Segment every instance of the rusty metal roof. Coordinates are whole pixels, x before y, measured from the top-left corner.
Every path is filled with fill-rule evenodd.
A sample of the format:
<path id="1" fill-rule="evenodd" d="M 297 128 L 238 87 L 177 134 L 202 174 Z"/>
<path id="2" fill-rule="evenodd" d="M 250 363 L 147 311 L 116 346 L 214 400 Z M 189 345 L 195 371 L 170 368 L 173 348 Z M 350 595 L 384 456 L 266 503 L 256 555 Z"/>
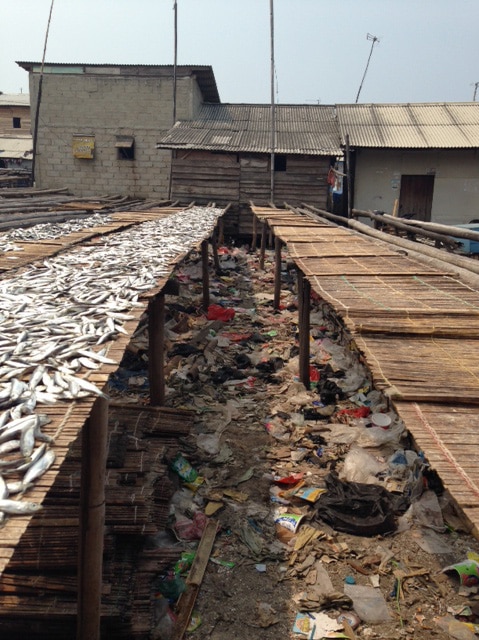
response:
<path id="1" fill-rule="evenodd" d="M 233 152 L 269 153 L 271 149 L 271 105 L 253 104 L 204 104 L 195 120 L 187 121 L 180 121 L 161 138 L 157 144 L 158 148 L 220 151 Z M 334 106 L 314 105 L 275 105 L 276 135 L 275 152 L 282 154 L 332 155 L 342 154 Z"/>
<path id="2" fill-rule="evenodd" d="M 347 134 L 351 147 L 390 148 L 479 148 L 479 103 L 470 102 L 466 103 L 426 103 L 404 104 L 348 104 L 336 105 L 342 143 L 345 144 Z"/>
<path id="3" fill-rule="evenodd" d="M 101 73 L 116 76 L 136 76 L 155 77 L 172 76 L 174 65 L 113 64 L 87 63 L 83 62 L 59 63 L 47 62 L 44 66 L 44 73 L 55 74 L 70 74 L 75 75 L 88 74 L 97 75 Z M 176 69 L 178 76 L 195 75 L 204 98 L 206 102 L 215 103 L 220 101 L 219 94 L 213 70 L 210 65 L 177 65 Z M 42 62 L 22 61 L 16 61 L 16 64 L 30 73 L 40 73 Z"/>

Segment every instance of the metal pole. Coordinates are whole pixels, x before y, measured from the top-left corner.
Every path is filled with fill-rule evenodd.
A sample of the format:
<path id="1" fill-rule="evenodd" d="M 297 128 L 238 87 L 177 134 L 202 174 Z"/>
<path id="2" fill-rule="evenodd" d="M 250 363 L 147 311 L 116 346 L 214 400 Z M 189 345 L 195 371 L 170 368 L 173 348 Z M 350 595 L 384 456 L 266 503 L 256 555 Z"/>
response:
<path id="1" fill-rule="evenodd" d="M 77 640 L 100 640 L 100 634 L 103 550 L 104 544 L 106 466 L 108 447 L 108 401 L 99 397 L 94 403 L 91 413 L 82 430 L 81 482 L 80 497 L 80 515 L 77 618 Z"/>
<path id="2" fill-rule="evenodd" d="M 36 159 L 37 151 L 38 133 L 40 106 L 41 102 L 44 68 L 46 53 L 49 31 L 54 3 L 54 0 L 52 0 L 51 4 L 45 37 L 39 81 L 34 123 L 33 140 L 32 176 L 32 183 L 34 186 L 35 180 Z"/>
<path id="3" fill-rule="evenodd" d="M 276 120 L 275 107 L 274 84 L 274 72 L 275 68 L 274 53 L 274 0 L 270 0 L 270 19 L 271 61 L 271 142 L 271 156 L 270 161 L 271 165 L 270 170 L 270 201 L 274 204 L 275 186 L 274 173 L 276 138 Z"/>

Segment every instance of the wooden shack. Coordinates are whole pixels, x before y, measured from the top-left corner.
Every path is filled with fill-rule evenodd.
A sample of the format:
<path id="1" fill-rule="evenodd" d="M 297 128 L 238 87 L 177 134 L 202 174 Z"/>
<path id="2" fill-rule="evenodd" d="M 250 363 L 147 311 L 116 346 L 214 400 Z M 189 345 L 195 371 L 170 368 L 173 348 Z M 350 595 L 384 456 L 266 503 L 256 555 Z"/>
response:
<path id="1" fill-rule="evenodd" d="M 4 94 L 0 92 L 0 168 L 17 169 L 30 169 L 32 162 L 32 151 L 33 147 L 31 131 L 30 106 L 30 96 L 26 94 Z"/>
<path id="2" fill-rule="evenodd" d="M 281 207 L 286 201 L 291 205 L 306 202 L 320 208 L 326 208 L 327 200 L 329 168 L 341 151 L 334 107 L 319 105 L 277 105 L 274 111 L 275 132 L 274 153 L 272 153 L 271 119 L 271 105 L 252 104 L 204 104 L 195 120 L 181 120 L 157 142 L 158 149 L 172 149 L 171 198 L 183 203 L 193 201 L 201 205 L 213 201 L 222 206 L 231 203 L 231 208 L 225 220 L 226 231 L 235 235 L 245 235 L 251 233 L 252 219 L 249 202 L 263 205 L 272 202 Z M 270 170 L 274 161 L 274 172 Z"/>

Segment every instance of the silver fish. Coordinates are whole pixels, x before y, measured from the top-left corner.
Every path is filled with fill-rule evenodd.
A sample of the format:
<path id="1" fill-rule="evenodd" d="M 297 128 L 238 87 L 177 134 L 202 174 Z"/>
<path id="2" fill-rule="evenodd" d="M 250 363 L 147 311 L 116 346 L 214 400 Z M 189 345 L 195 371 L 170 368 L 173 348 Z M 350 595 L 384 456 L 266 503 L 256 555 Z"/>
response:
<path id="1" fill-rule="evenodd" d="M 32 515 L 38 512 L 42 509 L 41 505 L 36 503 L 20 500 L 15 500 L 4 498 L 0 500 L 0 511 L 8 515 L 13 516 L 17 515 L 18 516 Z"/>
<path id="2" fill-rule="evenodd" d="M 43 456 L 38 459 L 34 464 L 29 467 L 24 476 L 23 481 L 24 487 L 30 484 L 42 475 L 51 467 L 54 462 L 56 457 L 54 451 L 51 449 L 47 449 Z"/>

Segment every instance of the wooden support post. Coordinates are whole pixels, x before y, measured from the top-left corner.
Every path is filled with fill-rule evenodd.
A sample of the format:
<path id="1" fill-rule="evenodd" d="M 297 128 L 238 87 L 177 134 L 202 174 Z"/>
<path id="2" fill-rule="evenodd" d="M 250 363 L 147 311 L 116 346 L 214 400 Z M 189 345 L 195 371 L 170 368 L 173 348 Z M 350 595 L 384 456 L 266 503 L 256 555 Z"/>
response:
<path id="1" fill-rule="evenodd" d="M 77 629 L 77 640 L 100 640 L 102 577 L 105 515 L 105 488 L 108 445 L 108 401 L 100 396 L 95 402 L 89 417 L 82 430 L 81 483 L 80 494 L 78 576 Z"/>
<path id="2" fill-rule="evenodd" d="M 257 221 L 257 217 L 253 212 L 253 225 L 252 238 L 251 249 L 252 253 L 256 253 L 257 247 L 257 225 L 258 219 Z"/>
<path id="3" fill-rule="evenodd" d="M 266 245 L 267 227 L 267 223 L 263 221 L 262 227 L 261 242 L 260 251 L 260 255 L 259 268 L 263 270 L 264 269 L 265 255 Z"/>
<path id="4" fill-rule="evenodd" d="M 278 310 L 280 305 L 281 283 L 281 251 L 282 243 L 279 237 L 275 236 L 275 264 L 274 275 L 275 273 L 274 282 L 274 299 L 273 306 L 275 310 Z"/>
<path id="5" fill-rule="evenodd" d="M 213 257 L 215 269 L 216 273 L 219 274 L 222 272 L 218 254 L 218 248 L 216 234 L 216 230 L 214 230 L 211 236 L 211 241 L 213 253 Z"/>
<path id="6" fill-rule="evenodd" d="M 204 240 L 201 244 L 202 268 L 202 274 L 203 296 L 203 308 L 206 312 L 210 305 L 209 282 L 209 265 L 208 244 L 208 240 Z"/>
<path id="7" fill-rule="evenodd" d="M 224 221 L 222 217 L 219 219 L 218 226 L 218 242 L 220 245 L 224 244 Z M 226 212 L 228 208 L 228 206 L 225 211 Z"/>
<path id="8" fill-rule="evenodd" d="M 165 325 L 165 297 L 163 291 L 150 302 L 148 312 L 149 348 L 149 375 L 150 397 L 150 404 L 154 406 L 163 406 L 165 401 L 164 359 Z"/>
<path id="9" fill-rule="evenodd" d="M 309 371 L 310 351 L 310 303 L 311 287 L 309 282 L 304 276 L 304 274 L 298 269 L 298 318 L 299 340 L 299 374 L 301 382 L 305 385 L 306 389 L 310 389 L 310 375 Z"/>

